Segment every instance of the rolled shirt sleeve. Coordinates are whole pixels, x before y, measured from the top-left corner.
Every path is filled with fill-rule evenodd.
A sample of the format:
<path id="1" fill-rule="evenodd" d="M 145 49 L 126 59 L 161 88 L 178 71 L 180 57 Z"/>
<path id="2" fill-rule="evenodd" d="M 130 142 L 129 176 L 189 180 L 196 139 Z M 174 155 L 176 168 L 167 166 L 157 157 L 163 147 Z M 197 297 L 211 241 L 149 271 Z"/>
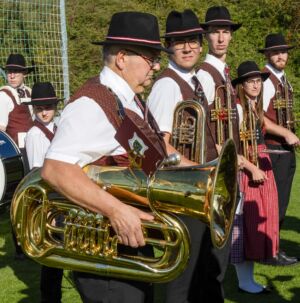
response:
<path id="1" fill-rule="evenodd" d="M 6 128 L 8 124 L 9 115 L 12 110 L 13 110 L 14 106 L 13 102 L 9 96 L 4 92 L 0 92 L 0 126 L 4 127 Z"/>
<path id="2" fill-rule="evenodd" d="M 120 145 L 114 138 L 116 131 L 112 124 L 108 120 L 103 110 L 94 100 L 87 97 L 82 97 L 74 102 L 67 105 L 61 116 L 55 136 L 46 155 L 47 159 L 57 160 L 73 164 L 77 164 L 81 167 L 93 162 L 105 155 L 115 155 L 124 154 L 125 150 Z"/>
<path id="3" fill-rule="evenodd" d="M 174 80 L 168 77 L 159 80 L 155 83 L 148 98 L 147 103 L 152 114 L 156 120 L 158 124 L 161 131 L 165 132 L 172 133 L 173 119 L 173 114 L 176 106 L 178 102 L 182 101 L 182 96 L 180 88 Z"/>
<path id="4" fill-rule="evenodd" d="M 34 168 L 35 167 L 41 167 L 43 164 L 46 153 L 50 145 L 50 141 L 40 129 L 34 126 L 29 131 L 26 136 L 25 141 L 25 146 L 28 160 L 30 169 Z"/>
<path id="5" fill-rule="evenodd" d="M 275 94 L 275 88 L 271 80 L 269 79 L 267 79 L 267 80 L 263 82 L 263 109 L 265 112 L 267 111 L 271 100 Z"/>

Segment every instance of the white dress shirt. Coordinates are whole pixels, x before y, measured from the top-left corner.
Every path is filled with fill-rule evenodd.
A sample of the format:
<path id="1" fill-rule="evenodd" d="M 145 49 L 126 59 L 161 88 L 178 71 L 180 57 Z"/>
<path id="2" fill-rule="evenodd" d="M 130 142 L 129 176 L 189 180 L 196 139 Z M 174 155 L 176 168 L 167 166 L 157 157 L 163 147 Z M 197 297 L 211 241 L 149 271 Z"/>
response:
<path id="1" fill-rule="evenodd" d="M 33 126 L 28 132 L 25 139 L 25 144 L 27 156 L 28 157 L 29 167 L 31 169 L 35 167 L 41 167 L 43 164 L 46 153 L 50 145 L 50 141 L 49 140 L 41 129 L 35 126 Z M 53 133 L 54 131 L 54 122 L 51 122 L 46 125 L 47 124 L 43 124 L 48 128 L 49 131 Z"/>
<path id="2" fill-rule="evenodd" d="M 182 101 L 183 99 L 179 85 L 170 77 L 165 77 L 155 82 L 152 89 L 147 102 L 149 108 L 152 114 L 156 120 L 158 124 L 161 131 L 171 133 L 173 124 L 173 114 L 176 106 L 178 102 Z M 168 68 L 174 71 L 185 81 L 190 85 L 194 91 L 194 85 L 191 78 L 195 75 L 195 71 L 188 72 L 178 67 L 174 62 L 170 61 Z"/>
<path id="3" fill-rule="evenodd" d="M 215 98 L 215 89 L 216 91 L 215 83 L 211 74 L 201 69 L 197 72 L 197 76 L 201 84 L 209 105 L 213 103 Z M 224 68 L 225 70 L 226 63 L 222 61 L 216 57 L 210 54 L 207 54 L 204 61 L 205 62 L 211 65 L 217 69 L 223 77 L 225 81 L 225 79 Z"/>
<path id="4" fill-rule="evenodd" d="M 116 155 L 120 155 L 126 152 L 114 138 L 116 131 L 114 127 L 110 122 L 102 109 L 93 99 L 84 96 L 66 106 L 62 113 L 55 136 L 46 155 L 46 159 L 53 159 L 73 164 L 77 164 L 82 167 L 97 160 L 103 156 Z M 118 96 L 124 107 L 129 109 L 135 112 L 143 118 L 143 114 L 134 100 L 135 94 L 126 81 L 107 67 L 104 67 L 100 74 L 100 82 L 108 87 Z"/>
<path id="5" fill-rule="evenodd" d="M 276 89 L 273 84 L 269 77 L 268 80 L 267 78 L 263 83 L 263 109 L 265 112 L 267 111 L 271 100 L 274 96 L 276 92 Z M 272 74 L 274 74 L 279 81 L 281 82 L 281 77 L 286 74 L 283 72 L 285 71 L 280 71 L 274 68 L 271 64 L 267 64 L 266 67 L 270 70 Z"/>
<path id="6" fill-rule="evenodd" d="M 1 91 L 0 92 L 0 126 L 7 127 L 10 112 L 12 112 L 14 108 L 14 104 L 12 100 L 5 92 Z M 6 85 L 7 86 L 2 86 L 1 88 L 9 90 L 15 98 L 17 104 L 19 105 L 22 103 L 26 102 L 30 102 L 31 98 L 19 98 L 19 96 L 16 89 L 15 89 L 10 86 Z M 25 86 L 26 85 L 21 85 L 20 88 L 23 89 L 27 88 L 30 92 L 30 88 Z M 31 113 L 32 115 L 32 106 L 28 106 Z"/>

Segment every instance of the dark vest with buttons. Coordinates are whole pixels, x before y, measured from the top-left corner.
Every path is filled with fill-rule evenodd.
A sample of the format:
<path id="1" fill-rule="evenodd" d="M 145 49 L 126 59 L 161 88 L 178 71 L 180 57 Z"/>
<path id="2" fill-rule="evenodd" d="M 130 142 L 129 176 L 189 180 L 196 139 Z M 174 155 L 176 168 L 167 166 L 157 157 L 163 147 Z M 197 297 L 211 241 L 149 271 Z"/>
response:
<path id="1" fill-rule="evenodd" d="M 14 106 L 13 110 L 9 113 L 8 122 L 8 124 L 6 128 L 6 131 L 18 145 L 18 133 L 21 132 L 28 132 L 28 131 L 33 125 L 33 123 L 28 105 L 22 104 L 17 104 L 15 97 L 9 89 L 3 88 L 2 87 L 1 91 L 7 94 L 13 102 Z M 30 92 L 26 89 L 25 88 L 26 97 L 30 97 Z"/>
<path id="2" fill-rule="evenodd" d="M 225 84 L 225 80 L 220 73 L 215 67 L 210 64 L 206 62 L 203 62 L 199 68 L 199 70 L 203 70 L 209 73 L 213 79 L 215 83 L 215 88 L 226 85 Z M 217 142 L 217 122 L 215 121 L 211 121 L 211 110 L 215 108 L 215 102 L 213 102 L 213 103 L 209 105 L 209 109 L 207 114 L 207 118 L 210 124 L 210 127 L 214 142 L 218 143 Z M 239 120 L 237 112 L 236 113 L 236 118 L 232 119 L 233 129 L 233 139 L 235 143 L 238 152 L 238 154 L 240 149 L 239 130 Z M 221 104 L 225 107 L 226 107 L 226 92 L 224 88 L 222 88 L 218 90 L 218 96 L 219 96 L 221 100 Z M 231 95 L 231 108 L 236 110 L 236 96 L 233 92 Z"/>
<path id="3" fill-rule="evenodd" d="M 168 77 L 172 79 L 176 82 L 180 89 L 182 96 L 183 100 L 181 101 L 190 100 L 197 100 L 198 98 L 195 93 L 195 90 L 192 89 L 190 85 L 177 74 L 174 70 L 167 68 L 160 74 L 156 80 L 157 81 L 160 79 Z M 209 122 L 206 118 L 206 131 L 205 129 L 206 137 L 206 161 L 210 161 L 218 157 L 217 151 L 215 147 L 215 144 L 211 135 L 210 129 L 209 126 Z M 203 106 L 207 114 L 208 110 L 208 104 L 206 98 L 204 98 Z M 185 153 L 185 155 L 188 159 L 189 152 L 188 148 Z"/>

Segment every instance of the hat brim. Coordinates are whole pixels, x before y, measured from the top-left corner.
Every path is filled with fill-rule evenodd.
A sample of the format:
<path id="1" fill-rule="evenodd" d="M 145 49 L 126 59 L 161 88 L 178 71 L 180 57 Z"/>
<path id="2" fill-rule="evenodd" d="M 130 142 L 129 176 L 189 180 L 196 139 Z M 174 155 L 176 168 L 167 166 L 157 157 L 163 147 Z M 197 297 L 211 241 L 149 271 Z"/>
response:
<path id="1" fill-rule="evenodd" d="M 208 27 L 211 26 L 230 26 L 233 31 L 235 31 L 239 29 L 242 25 L 241 23 L 234 23 L 227 21 L 223 21 L 215 20 L 217 21 L 213 21 L 205 23 L 200 23 L 201 27 L 206 31 L 204 32 L 208 32 Z"/>
<path id="2" fill-rule="evenodd" d="M 164 33 L 166 34 L 160 37 L 162 38 L 183 37 L 187 37 L 191 36 L 200 35 L 206 33 L 206 31 L 205 30 L 201 28 L 201 29 L 198 28 L 193 30 L 179 31 L 167 33 Z"/>
<path id="3" fill-rule="evenodd" d="M 259 53 L 264 53 L 270 51 L 286 50 L 289 50 L 295 48 L 295 46 L 290 46 L 286 45 L 288 46 L 276 46 L 267 48 L 259 49 L 258 50 Z"/>
<path id="4" fill-rule="evenodd" d="M 169 54 L 173 54 L 174 53 L 170 50 L 158 44 L 150 44 L 142 42 L 135 41 L 121 40 L 117 40 L 118 39 L 114 40 L 96 41 L 94 41 L 90 42 L 94 45 L 133 45 L 140 46 L 156 50 L 161 51 L 163 51 Z"/>
<path id="5" fill-rule="evenodd" d="M 262 80 L 265 81 L 268 77 L 269 79 L 270 73 L 268 72 L 252 72 L 254 73 L 250 73 L 244 76 L 239 77 L 231 81 L 232 85 L 235 86 L 238 84 L 242 83 L 244 81 L 249 78 L 257 76 L 261 76 Z"/>
<path id="6" fill-rule="evenodd" d="M 34 71 L 35 70 L 35 66 L 33 66 L 31 67 L 22 68 L 18 67 L 1 67 L 3 70 L 8 71 L 18 72 L 22 72 L 26 74 L 28 74 Z"/>
<path id="7" fill-rule="evenodd" d="M 52 105 L 57 105 L 59 102 L 65 100 L 63 99 L 51 99 L 47 100 L 39 100 L 23 103 L 23 104 L 35 106 Z"/>

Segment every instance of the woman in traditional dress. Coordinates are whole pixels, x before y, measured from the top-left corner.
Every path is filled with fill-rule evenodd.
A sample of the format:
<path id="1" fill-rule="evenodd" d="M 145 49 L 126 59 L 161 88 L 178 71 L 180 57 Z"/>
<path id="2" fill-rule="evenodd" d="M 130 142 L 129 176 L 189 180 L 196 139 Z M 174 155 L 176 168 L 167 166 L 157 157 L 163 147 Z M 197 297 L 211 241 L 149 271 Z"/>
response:
<path id="1" fill-rule="evenodd" d="M 238 77 L 231 82 L 236 89 L 238 98 L 237 107 L 239 117 L 241 148 L 245 161 L 241 161 L 240 188 L 243 198 L 243 204 L 239 205 L 235 220 L 233 232 L 233 238 L 231 260 L 235 267 L 239 283 L 239 290 L 249 293 L 258 294 L 270 292 L 269 288 L 255 282 L 253 272 L 254 266 L 254 262 L 265 262 L 277 256 L 279 245 L 278 196 L 270 159 L 263 140 L 264 124 L 262 102 L 262 84 L 268 77 L 270 73 L 262 73 L 254 61 L 244 61 L 238 68 Z"/>

